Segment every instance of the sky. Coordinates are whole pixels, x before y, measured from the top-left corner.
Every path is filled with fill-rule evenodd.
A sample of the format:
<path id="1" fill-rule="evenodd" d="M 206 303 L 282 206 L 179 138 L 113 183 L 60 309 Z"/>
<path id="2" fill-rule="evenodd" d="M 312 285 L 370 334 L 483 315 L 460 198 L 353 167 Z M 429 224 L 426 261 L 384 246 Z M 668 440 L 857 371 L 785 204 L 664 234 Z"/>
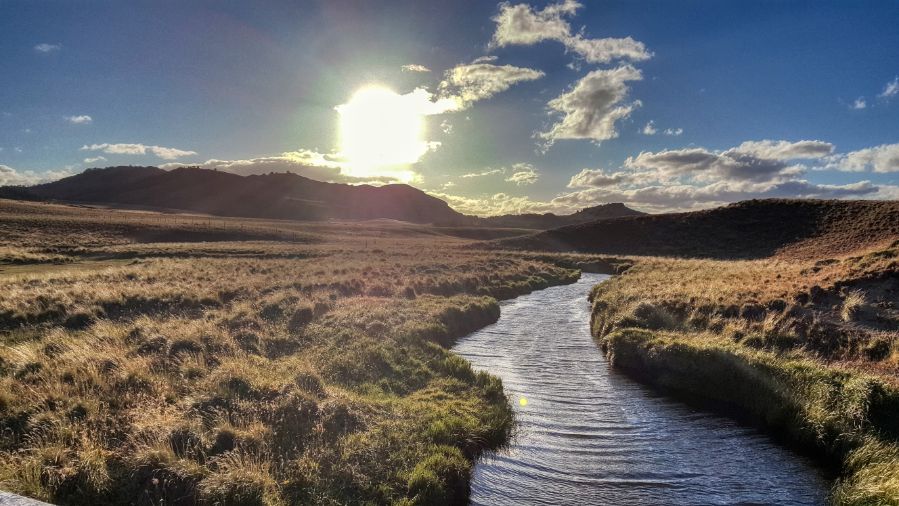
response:
<path id="1" fill-rule="evenodd" d="M 484 215 L 529 212 L 569 213 L 586 206 L 618 201 L 649 213 L 701 209 L 750 198 L 778 197 L 899 199 L 899 3 L 892 1 L 579 1 L 532 2 L 454 1 L 260 1 L 0 0 L 0 184 L 33 184 L 111 165 L 202 166 L 246 175 L 288 171 L 320 180 L 355 184 L 405 182 L 444 199 L 461 212 Z"/>

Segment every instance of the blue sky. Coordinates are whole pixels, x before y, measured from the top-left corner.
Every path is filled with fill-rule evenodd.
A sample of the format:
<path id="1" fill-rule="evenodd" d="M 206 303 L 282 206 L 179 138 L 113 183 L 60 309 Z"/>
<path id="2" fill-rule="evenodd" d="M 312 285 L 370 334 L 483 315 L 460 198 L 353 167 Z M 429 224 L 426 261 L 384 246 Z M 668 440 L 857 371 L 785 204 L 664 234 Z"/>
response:
<path id="1" fill-rule="evenodd" d="M 618 200 L 649 211 L 694 209 L 755 197 L 899 198 L 899 2 L 714 2 L 710 1 L 406 2 L 40 1 L 4 0 L 0 2 L 0 163 L 0 184 L 35 183 L 98 166 L 125 164 L 199 165 L 246 174 L 288 170 L 319 179 L 348 182 L 388 181 L 397 175 L 471 213 L 539 211 L 570 212 L 582 206 Z M 388 88 L 423 116 L 425 151 L 405 166 L 353 170 L 341 147 L 339 107 L 359 90 L 375 85 Z M 381 131 L 397 127 L 388 116 Z"/>

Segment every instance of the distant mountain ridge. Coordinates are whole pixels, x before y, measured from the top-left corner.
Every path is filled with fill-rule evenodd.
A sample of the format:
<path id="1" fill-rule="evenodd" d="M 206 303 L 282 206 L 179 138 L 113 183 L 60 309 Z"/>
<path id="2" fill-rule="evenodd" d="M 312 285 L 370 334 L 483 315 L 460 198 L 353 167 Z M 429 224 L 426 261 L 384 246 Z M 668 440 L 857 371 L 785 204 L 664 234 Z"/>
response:
<path id="1" fill-rule="evenodd" d="M 505 215 L 482 218 L 475 218 L 474 224 L 483 226 L 515 228 L 548 229 L 591 222 L 600 220 L 633 216 L 641 216 L 645 213 L 631 209 L 621 203 L 608 203 L 582 209 L 572 214 L 566 215 L 558 215 L 551 213 L 539 214 L 531 213 L 516 215 Z"/>
<path id="2" fill-rule="evenodd" d="M 191 167 L 166 170 L 150 166 L 118 166 L 103 168 L 89 169 L 79 174 L 48 183 L 28 187 L 18 186 L 0 187 L 0 198 L 23 200 L 56 200 L 68 202 L 126 206 L 194 212 L 223 216 L 307 220 L 342 219 L 393 219 L 415 223 L 429 223 L 452 226 L 472 226 L 545 229 L 611 217 L 643 214 L 619 204 L 608 204 L 585 209 L 568 216 L 529 214 L 482 218 L 465 215 L 454 210 L 444 201 L 406 184 L 391 184 L 382 186 L 360 185 L 321 182 L 290 173 L 243 176 L 227 172 Z"/>

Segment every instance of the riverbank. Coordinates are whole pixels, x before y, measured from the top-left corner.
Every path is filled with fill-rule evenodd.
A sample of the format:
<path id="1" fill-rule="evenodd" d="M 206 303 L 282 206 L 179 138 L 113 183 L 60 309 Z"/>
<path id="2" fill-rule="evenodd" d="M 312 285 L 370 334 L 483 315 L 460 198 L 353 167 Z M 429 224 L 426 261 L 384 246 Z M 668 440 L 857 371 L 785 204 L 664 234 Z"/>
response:
<path id="1" fill-rule="evenodd" d="M 893 244 L 852 255 L 813 261 L 774 259 L 747 261 L 721 261 L 651 258 L 637 259 L 629 270 L 592 290 L 592 331 L 616 368 L 668 392 L 715 407 L 770 429 L 791 445 L 822 456 L 841 470 L 830 500 L 837 504 L 899 504 L 899 374 L 899 320 L 895 305 L 897 285 L 897 245 Z"/>

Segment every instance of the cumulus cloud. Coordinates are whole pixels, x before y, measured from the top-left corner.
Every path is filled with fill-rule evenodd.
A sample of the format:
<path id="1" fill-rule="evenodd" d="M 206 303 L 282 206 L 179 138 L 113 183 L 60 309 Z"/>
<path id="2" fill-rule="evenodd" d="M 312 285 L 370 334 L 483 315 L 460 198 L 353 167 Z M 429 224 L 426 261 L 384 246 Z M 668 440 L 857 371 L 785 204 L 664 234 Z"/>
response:
<path id="1" fill-rule="evenodd" d="M 517 163 L 511 166 L 512 173 L 505 180 L 505 181 L 514 183 L 519 186 L 532 184 L 536 183 L 539 178 L 539 175 L 537 171 L 532 165 L 525 163 Z"/>
<path id="2" fill-rule="evenodd" d="M 660 212 L 708 208 L 736 201 L 754 198 L 876 198 L 879 188 L 867 181 L 843 185 L 820 185 L 797 179 L 788 181 L 762 183 L 719 181 L 703 185 L 681 184 L 645 186 L 634 188 L 624 188 L 617 186 L 605 188 L 592 188 L 567 194 L 554 198 L 549 204 L 554 207 L 575 209 L 610 202 L 623 202 L 643 210 Z"/>
<path id="3" fill-rule="evenodd" d="M 642 152 L 635 157 L 627 157 L 624 166 L 639 171 L 651 171 L 660 180 L 669 180 L 685 176 L 701 181 L 708 181 L 721 179 L 743 181 L 773 181 L 797 175 L 804 170 L 801 166 L 788 164 L 785 160 L 761 157 L 734 149 L 719 153 L 701 148 L 674 149 L 657 152 Z"/>
<path id="4" fill-rule="evenodd" d="M 680 128 L 668 128 L 663 132 L 665 135 L 672 136 L 678 136 L 682 134 L 684 129 Z"/>
<path id="5" fill-rule="evenodd" d="M 0 164 L 0 186 L 13 185 L 31 185 L 45 183 L 67 177 L 74 174 L 70 168 L 40 172 L 29 170 L 21 171 L 8 166 Z"/>
<path id="6" fill-rule="evenodd" d="M 72 116 L 66 116 L 64 119 L 69 123 L 78 125 L 89 124 L 93 121 L 91 116 L 87 115 L 74 115 Z"/>
<path id="7" fill-rule="evenodd" d="M 589 63 L 608 63 L 615 60 L 643 61 L 651 57 L 644 44 L 630 37 L 593 39 L 586 38 L 581 31 L 574 34 L 566 18 L 575 14 L 582 4 L 573 0 L 564 0 L 563 2 L 551 4 L 541 10 L 536 10 L 529 5 L 504 2 L 499 5 L 499 12 L 493 19 L 497 27 L 490 45 L 497 47 L 513 45 L 530 45 L 549 40 L 561 42 L 568 50 L 577 54 Z"/>
<path id="8" fill-rule="evenodd" d="M 559 139 L 586 139 L 594 141 L 601 141 L 617 137 L 616 122 L 629 116 L 633 110 L 641 105 L 640 100 L 625 103 L 629 89 L 627 82 L 642 79 L 642 72 L 629 65 L 625 65 L 613 69 L 592 71 L 576 82 L 570 90 L 551 100 L 548 104 L 550 111 L 562 117 L 548 131 L 539 133 L 539 137 L 551 144 Z"/>
<path id="9" fill-rule="evenodd" d="M 426 73 L 432 71 L 423 65 L 417 64 L 407 64 L 400 67 L 403 72 L 409 72 Z"/>
<path id="10" fill-rule="evenodd" d="M 869 170 L 879 173 L 884 173 L 899 172 L 899 144 L 885 144 L 878 146 L 849 152 L 832 157 L 829 163 L 823 168 L 834 169 L 844 171 L 864 171 Z"/>
<path id="11" fill-rule="evenodd" d="M 735 151 L 763 158 L 780 160 L 801 159 L 811 159 L 822 158 L 831 154 L 834 149 L 834 144 L 817 140 L 803 140 L 795 142 L 786 141 L 762 140 L 760 141 L 747 141 L 738 146 Z"/>
<path id="12" fill-rule="evenodd" d="M 878 96 L 881 98 L 890 98 L 896 96 L 899 92 L 899 77 L 896 77 L 891 81 L 886 84 L 882 92 Z"/>
<path id="13" fill-rule="evenodd" d="M 62 46 L 59 44 L 41 43 L 34 46 L 34 50 L 40 53 L 47 53 L 54 52 L 60 50 Z"/>
<path id="14" fill-rule="evenodd" d="M 513 196 L 503 193 L 473 197 L 469 197 L 438 192 L 429 192 L 434 196 L 444 200 L 454 209 L 465 214 L 483 216 L 493 216 L 507 214 L 542 213 L 564 210 L 549 202 L 537 201 L 532 200 L 528 197 Z"/>
<path id="15" fill-rule="evenodd" d="M 650 120 L 642 129 L 641 132 L 645 135 L 650 135 L 648 136 L 654 135 L 657 133 L 657 129 L 654 124 L 654 120 Z"/>
<path id="16" fill-rule="evenodd" d="M 457 66 L 447 71 L 444 79 L 439 86 L 442 98 L 453 100 L 459 104 L 459 108 L 465 108 L 474 102 L 489 98 L 508 89 L 514 84 L 525 81 L 533 81 L 544 76 L 543 71 L 509 65 L 496 65 L 489 63 L 471 63 Z"/>
<path id="17" fill-rule="evenodd" d="M 572 177 L 567 186 L 571 188 L 607 187 L 632 182 L 634 177 L 633 174 L 621 171 L 611 173 L 600 169 L 584 169 Z"/>
<path id="18" fill-rule="evenodd" d="M 850 106 L 851 109 L 858 110 L 864 109 L 868 106 L 864 97 L 860 97 L 853 101 L 853 102 Z"/>
<path id="19" fill-rule="evenodd" d="M 191 151 L 152 145 L 121 143 L 114 144 L 106 143 L 99 144 L 85 145 L 80 148 L 83 151 L 100 151 L 107 154 L 132 155 L 142 155 L 151 154 L 165 160 L 172 160 L 183 157 L 198 154 L 194 151 Z"/>

